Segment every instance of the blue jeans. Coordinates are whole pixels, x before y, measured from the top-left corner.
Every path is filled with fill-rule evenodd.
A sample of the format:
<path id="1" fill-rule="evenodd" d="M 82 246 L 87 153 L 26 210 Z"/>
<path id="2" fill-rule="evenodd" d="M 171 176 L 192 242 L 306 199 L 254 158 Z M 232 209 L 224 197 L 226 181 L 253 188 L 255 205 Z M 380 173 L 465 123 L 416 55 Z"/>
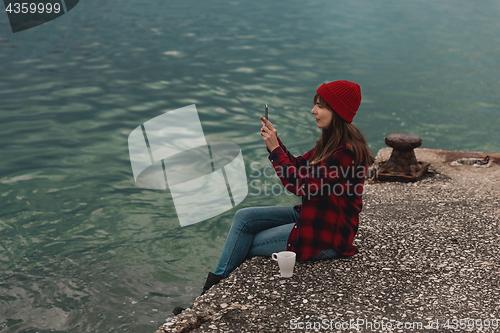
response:
<path id="1" fill-rule="evenodd" d="M 286 251 L 288 237 L 299 215 L 291 206 L 265 206 L 263 207 L 250 207 L 241 209 L 236 212 L 230 229 L 218 264 L 214 274 L 221 275 L 225 278 L 247 258 L 259 255 L 269 256 L 275 252 Z"/>
<path id="2" fill-rule="evenodd" d="M 263 207 L 250 207 L 241 209 L 236 212 L 223 249 L 217 268 L 213 273 L 222 276 L 225 278 L 247 258 L 255 256 L 270 256 L 275 252 L 286 251 L 288 237 L 299 215 L 291 206 L 265 206 Z M 320 260 L 327 259 L 331 259 L 340 257 L 339 253 L 332 249 L 322 251 L 315 259 Z"/>

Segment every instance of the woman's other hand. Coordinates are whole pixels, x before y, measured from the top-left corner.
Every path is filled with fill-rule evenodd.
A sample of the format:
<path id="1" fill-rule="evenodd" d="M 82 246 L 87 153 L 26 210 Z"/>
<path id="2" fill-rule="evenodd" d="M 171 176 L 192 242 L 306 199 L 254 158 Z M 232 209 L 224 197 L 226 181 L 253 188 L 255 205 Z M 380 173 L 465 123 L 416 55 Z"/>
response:
<path id="1" fill-rule="evenodd" d="M 261 124 L 263 125 L 260 132 L 263 139 L 267 147 L 271 152 L 278 147 L 279 147 L 279 144 L 277 138 L 277 131 L 274 127 L 272 123 L 268 120 L 261 116 L 262 117 L 258 117 L 261 119 Z"/>

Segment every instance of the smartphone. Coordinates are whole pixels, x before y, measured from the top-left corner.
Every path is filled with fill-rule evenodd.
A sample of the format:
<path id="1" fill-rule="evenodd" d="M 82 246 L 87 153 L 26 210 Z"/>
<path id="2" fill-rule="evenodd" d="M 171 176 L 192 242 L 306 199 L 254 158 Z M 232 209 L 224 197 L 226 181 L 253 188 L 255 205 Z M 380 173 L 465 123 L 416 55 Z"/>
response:
<path id="1" fill-rule="evenodd" d="M 268 107 L 266 103 L 265 106 L 265 118 L 268 119 Z"/>

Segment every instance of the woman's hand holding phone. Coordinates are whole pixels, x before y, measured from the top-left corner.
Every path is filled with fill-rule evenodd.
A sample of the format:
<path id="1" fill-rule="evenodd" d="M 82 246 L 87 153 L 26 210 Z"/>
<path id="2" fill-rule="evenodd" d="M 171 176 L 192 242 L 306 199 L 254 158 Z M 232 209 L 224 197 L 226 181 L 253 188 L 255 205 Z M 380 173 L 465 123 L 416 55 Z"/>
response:
<path id="1" fill-rule="evenodd" d="M 258 117 L 261 119 L 261 124 L 263 125 L 261 129 L 261 135 L 267 147 L 271 152 L 278 147 L 279 147 L 279 144 L 277 138 L 277 130 L 276 130 L 271 122 L 265 118 L 261 116 L 262 117 Z"/>

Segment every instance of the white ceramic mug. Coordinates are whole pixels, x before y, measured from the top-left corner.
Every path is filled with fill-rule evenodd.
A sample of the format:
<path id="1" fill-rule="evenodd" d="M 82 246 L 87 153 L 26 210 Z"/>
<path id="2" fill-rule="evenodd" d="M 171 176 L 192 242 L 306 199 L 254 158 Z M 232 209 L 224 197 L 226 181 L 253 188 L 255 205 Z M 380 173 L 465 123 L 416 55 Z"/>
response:
<path id="1" fill-rule="evenodd" d="M 279 269 L 280 267 L 280 272 L 282 277 L 290 277 L 292 276 L 295 263 L 296 259 L 296 253 L 291 251 L 280 251 L 282 252 L 274 253 L 271 255 L 272 259 L 278 261 Z"/>

